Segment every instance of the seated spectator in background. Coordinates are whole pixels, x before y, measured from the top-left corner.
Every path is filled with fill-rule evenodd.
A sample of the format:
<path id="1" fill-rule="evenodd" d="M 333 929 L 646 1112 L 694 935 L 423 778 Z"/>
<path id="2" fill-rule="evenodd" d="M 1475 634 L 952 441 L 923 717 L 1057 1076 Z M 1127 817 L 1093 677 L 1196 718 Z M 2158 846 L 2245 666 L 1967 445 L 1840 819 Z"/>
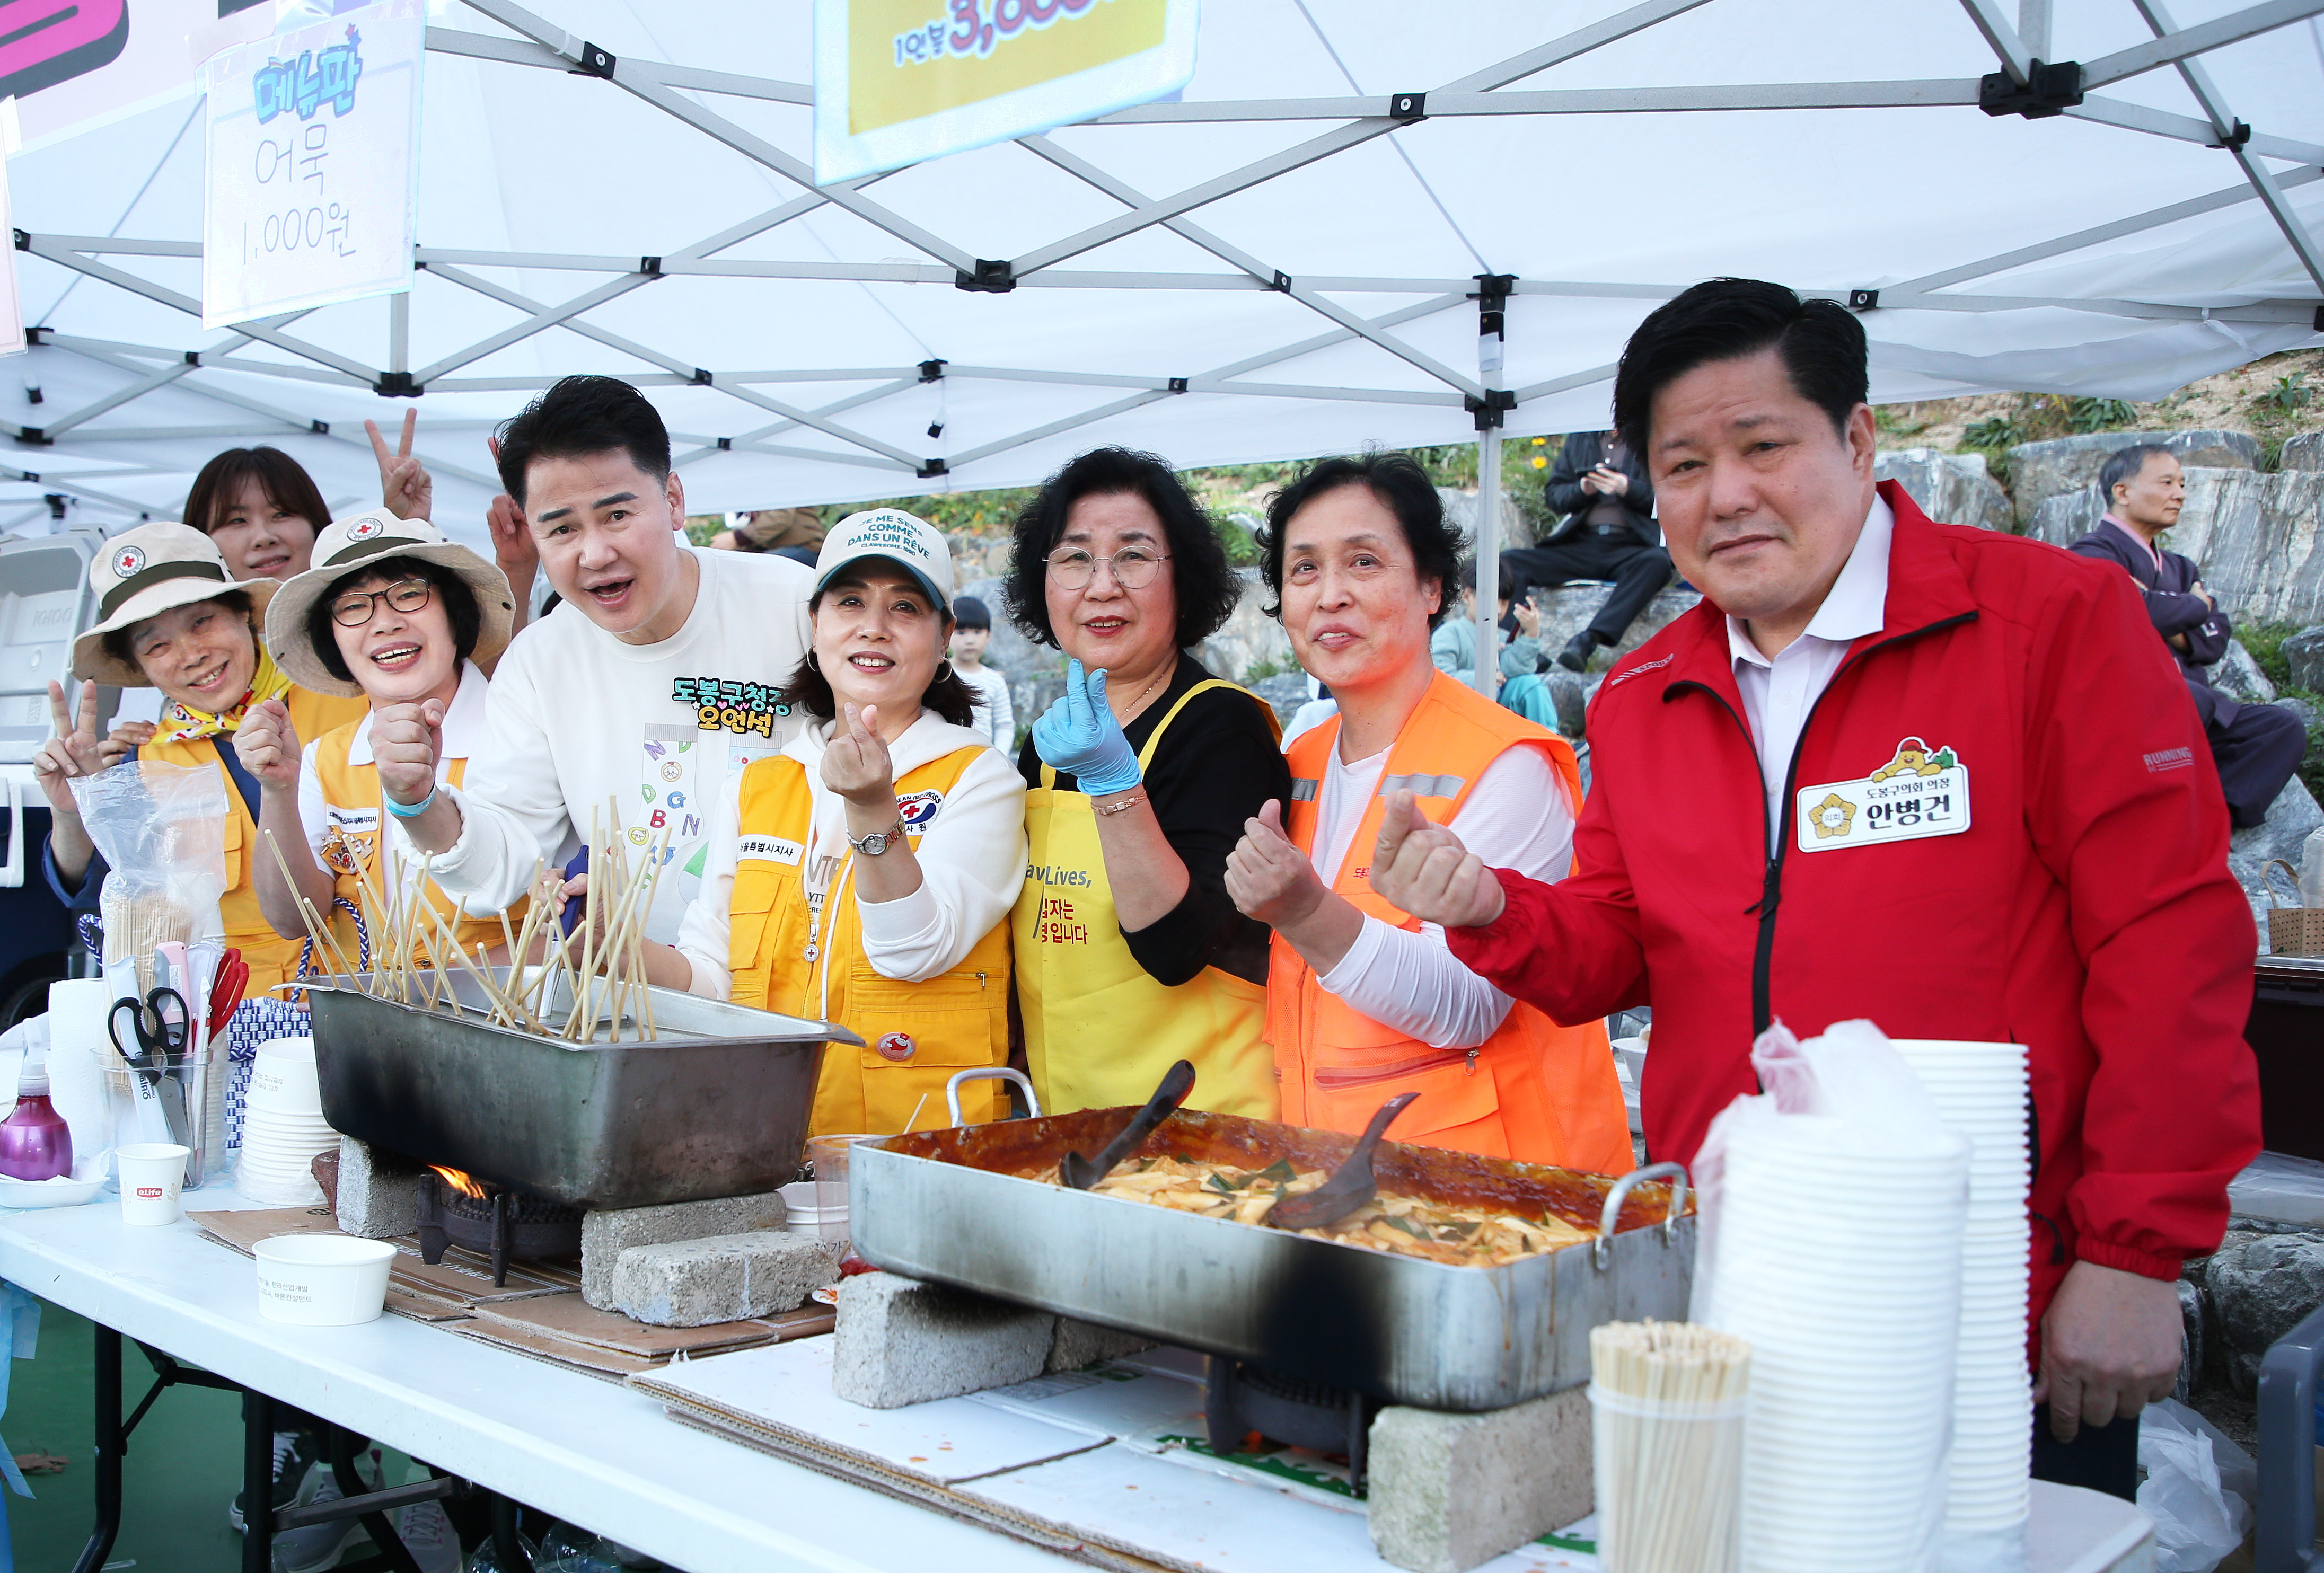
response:
<path id="1" fill-rule="evenodd" d="M 1571 671 L 1583 672 L 1597 648 L 1617 646 L 1629 624 L 1672 577 L 1673 569 L 1654 516 L 1654 492 L 1646 466 L 1617 433 L 1592 433 L 1569 435 L 1545 483 L 1545 496 L 1551 510 L 1566 516 L 1532 547 L 1506 549 L 1501 556 L 1500 582 L 1521 604 L 1535 585 L 1556 586 L 1576 578 L 1613 580 L 1614 589 L 1590 624 L 1570 640 L 1554 658 Z"/>
<path id="2" fill-rule="evenodd" d="M 986 733 L 994 748 L 1013 755 L 1016 731 L 1013 706 L 1005 676 L 982 663 L 991 638 L 991 612 L 982 599 L 961 595 L 954 603 L 955 623 L 948 654 L 954 672 L 980 700 L 971 726 Z"/>
<path id="3" fill-rule="evenodd" d="M 2107 459 L 2098 482 L 2108 509 L 2097 529 L 2071 545 L 2078 555 L 2115 562 L 2129 573 L 2143 593 L 2149 616 L 2179 665 L 2203 724 L 2234 825 L 2256 826 L 2299 764 L 2306 747 L 2306 729 L 2297 714 L 2271 705 L 2240 704 L 2214 688 L 2208 669 L 2224 656 L 2233 630 L 2230 621 L 2201 583 L 2198 568 L 2186 556 L 2160 550 L 2156 539 L 2178 520 L 2185 497 L 2185 476 L 2177 458 L 2163 446 L 2144 444 L 2125 447 Z"/>
<path id="4" fill-rule="evenodd" d="M 788 508 L 742 512 L 734 528 L 714 534 L 708 544 L 714 549 L 770 554 L 785 557 L 811 568 L 816 566 L 817 554 L 825 534 L 821 508 Z"/>
<path id="5" fill-rule="evenodd" d="M 1498 598 L 1499 618 L 1492 633 L 1499 656 L 1495 679 L 1496 697 L 1503 706 L 1539 724 L 1556 729 L 1555 706 L 1548 690 L 1537 675 L 1543 664 L 1538 640 L 1540 612 L 1529 599 L 1517 604 L 1514 614 L 1519 637 L 1509 640 L 1499 625 L 1513 617 L 1509 587 L 1502 584 Z M 1460 566 L 1460 612 L 1440 623 L 1430 637 L 1432 664 L 1469 687 L 1476 687 L 1474 557 L 1464 557 Z"/>
<path id="6" fill-rule="evenodd" d="M 1227 865 L 1227 890 L 1245 915 L 1274 927 L 1267 1022 L 1286 1123 L 1343 1131 L 1360 1131 L 1389 1097 L 1419 1093 L 1389 1130 L 1394 1140 L 1604 1173 L 1628 1171 L 1634 1160 L 1617 1075 L 1600 1020 L 1565 1028 L 1483 980 L 1449 952 L 1441 927 L 1424 924 L 1373 891 L 1370 868 L 1388 796 L 1408 786 L 1428 815 L 1546 882 L 1565 877 L 1582 792 L 1572 748 L 1431 667 L 1430 631 L 1451 601 L 1459 546 L 1432 483 L 1409 455 L 1391 453 L 1322 460 L 1277 494 L 1262 542 L 1263 572 L 1301 666 L 1330 685 L 1340 713 L 1301 736 L 1288 751 L 1292 791 L 1252 817 Z"/>

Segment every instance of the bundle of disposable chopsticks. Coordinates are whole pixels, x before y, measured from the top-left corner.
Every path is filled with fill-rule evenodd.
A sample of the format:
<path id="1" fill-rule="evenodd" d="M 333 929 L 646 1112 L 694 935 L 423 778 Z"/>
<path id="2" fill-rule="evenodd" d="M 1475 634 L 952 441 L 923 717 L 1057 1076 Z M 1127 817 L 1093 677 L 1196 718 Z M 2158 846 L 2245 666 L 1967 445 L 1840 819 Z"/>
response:
<path id="1" fill-rule="evenodd" d="M 482 992 L 492 1024 L 572 1042 L 593 1042 L 601 1027 L 621 1043 L 626 1023 L 643 1042 L 657 1037 L 643 957 L 643 928 L 670 836 L 668 829 L 634 860 L 612 799 L 604 814 L 593 811 L 589 854 L 588 918 L 571 937 L 561 933 L 553 898 L 561 882 L 538 864 L 522 924 L 512 926 L 504 910 L 499 915 L 509 967 L 499 976 L 484 944 L 470 958 L 456 930 L 456 901 L 433 898 L 432 857 L 422 857 L 415 878 L 406 861 L 382 836 L 383 879 L 377 884 L 361 861 L 355 869 L 373 956 L 368 974 L 351 963 L 328 923 L 301 894 L 271 832 L 266 837 L 308 928 L 317 961 L 373 997 L 429 1008 L 474 1008 L 455 997 L 447 963 L 466 971 Z M 571 1002 L 562 1022 L 550 1025 L 563 1001 Z"/>
<path id="2" fill-rule="evenodd" d="M 1591 1331 L 1592 1403 L 1600 1562 L 1607 1573 L 1725 1573 L 1735 1566 L 1739 1532 L 1744 1402 L 1749 1387 L 1750 1344 L 1739 1338 L 1691 1323 L 1651 1321 L 1600 1325 Z"/>

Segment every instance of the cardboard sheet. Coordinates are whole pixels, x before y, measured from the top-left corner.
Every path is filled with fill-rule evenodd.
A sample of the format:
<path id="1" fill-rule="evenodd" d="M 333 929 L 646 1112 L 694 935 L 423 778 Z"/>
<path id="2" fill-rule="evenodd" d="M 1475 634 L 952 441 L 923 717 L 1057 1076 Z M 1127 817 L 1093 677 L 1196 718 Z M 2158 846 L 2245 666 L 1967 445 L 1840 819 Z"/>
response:
<path id="1" fill-rule="evenodd" d="M 658 1361 L 683 1350 L 696 1355 L 779 1341 L 785 1332 L 770 1320 L 750 1320 L 691 1328 L 665 1328 L 641 1324 L 616 1311 L 601 1311 L 588 1305 L 577 1292 L 489 1303 L 477 1308 L 478 1316 L 489 1321 L 507 1324 L 557 1338 Z M 827 1329 L 833 1319 L 826 1311 L 812 1320 Z"/>
<path id="2" fill-rule="evenodd" d="M 1192 1379 L 1200 1361 L 1169 1350 L 961 1398 L 886 1411 L 862 1410 L 829 1392 L 830 1342 L 815 1342 L 692 1359 L 628 1384 L 662 1400 L 672 1418 L 884 1493 L 923 1504 L 1103 1567 L 1192 1573 L 1336 1573 L 1388 1568 L 1372 1549 L 1362 1504 L 1312 1455 L 1286 1453 L 1244 1462 L 1210 1457 L 1188 1444 L 1203 1435 L 1203 1389 Z M 1484 1573 L 1595 1568 L 1587 1522 L 1487 1563 Z"/>

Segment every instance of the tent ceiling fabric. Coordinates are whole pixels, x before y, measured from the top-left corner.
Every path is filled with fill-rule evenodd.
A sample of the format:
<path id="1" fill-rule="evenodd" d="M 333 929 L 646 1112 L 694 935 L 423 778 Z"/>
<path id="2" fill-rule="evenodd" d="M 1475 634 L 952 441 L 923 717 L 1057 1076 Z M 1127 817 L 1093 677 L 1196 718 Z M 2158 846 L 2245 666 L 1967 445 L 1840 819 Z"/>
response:
<path id="1" fill-rule="evenodd" d="M 1602 425 L 1620 345 L 1655 301 L 1712 273 L 1758 275 L 1837 296 L 1879 290 L 1866 317 L 1880 400 L 2012 388 L 2144 399 L 2276 350 L 2324 342 L 2324 0 L 1895 0 L 1871 9 L 1854 0 L 1487 0 L 1417 11 L 1404 0 L 1213 0 L 1185 98 L 818 191 L 811 181 L 807 0 L 431 0 L 414 291 L 208 335 L 199 329 L 200 102 L 181 100 L 11 161 L 23 301 L 42 341 L 0 391 L 0 428 L 42 433 L 1 456 L 0 508 L 60 490 L 94 520 L 175 515 L 195 467 L 219 446 L 273 440 L 309 464 L 336 508 L 376 496 L 364 419 L 394 421 L 410 402 L 372 391 L 395 371 L 421 382 L 420 448 L 438 474 L 438 521 L 475 540 L 492 490 L 485 433 L 558 374 L 595 370 L 640 380 L 669 419 L 696 511 L 1028 483 L 1102 441 L 1150 448 L 1185 466 L 1473 438 L 1480 373 L 1475 274 L 1514 274 L 1499 388 L 1515 392 L 1507 436 Z M 2086 101 L 2052 118 L 1982 113 L 1978 79 L 2036 59 L 2082 63 Z M 1005 293 L 955 287 L 984 258 L 1011 264 Z M 585 40 L 618 57 L 612 81 L 572 71 Z M 1425 93 L 1422 120 L 1398 119 L 1397 95 Z"/>

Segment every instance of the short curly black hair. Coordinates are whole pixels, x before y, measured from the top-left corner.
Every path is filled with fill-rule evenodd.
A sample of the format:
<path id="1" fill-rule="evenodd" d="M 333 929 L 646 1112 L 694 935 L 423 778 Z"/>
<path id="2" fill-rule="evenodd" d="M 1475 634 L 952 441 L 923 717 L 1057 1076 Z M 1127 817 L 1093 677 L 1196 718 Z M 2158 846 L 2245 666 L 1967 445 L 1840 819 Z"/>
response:
<path id="1" fill-rule="evenodd" d="M 1328 492 L 1350 485 L 1363 485 L 1397 517 L 1407 547 L 1414 552 L 1418 583 L 1440 585 L 1440 604 L 1429 621 L 1432 630 L 1458 606 L 1463 543 L 1456 528 L 1448 520 L 1434 484 L 1416 460 L 1402 451 L 1375 451 L 1358 455 L 1328 457 L 1308 465 L 1269 502 L 1267 529 L 1259 536 L 1263 575 L 1275 601 L 1268 613 L 1280 619 L 1285 534 L 1289 522 L 1307 504 Z"/>
<path id="2" fill-rule="evenodd" d="M 1047 479 L 1017 519 L 1004 596 L 1010 619 L 1028 639 L 1055 648 L 1059 644 L 1047 613 L 1045 591 L 1047 558 L 1063 535 L 1072 505 L 1088 496 L 1129 494 L 1142 497 L 1160 519 L 1167 545 L 1177 611 L 1176 647 L 1183 650 L 1197 646 L 1222 626 L 1240 603 L 1241 582 L 1227 561 L 1224 547 L 1212 521 L 1163 459 L 1154 455 L 1111 446 L 1084 452 Z"/>

